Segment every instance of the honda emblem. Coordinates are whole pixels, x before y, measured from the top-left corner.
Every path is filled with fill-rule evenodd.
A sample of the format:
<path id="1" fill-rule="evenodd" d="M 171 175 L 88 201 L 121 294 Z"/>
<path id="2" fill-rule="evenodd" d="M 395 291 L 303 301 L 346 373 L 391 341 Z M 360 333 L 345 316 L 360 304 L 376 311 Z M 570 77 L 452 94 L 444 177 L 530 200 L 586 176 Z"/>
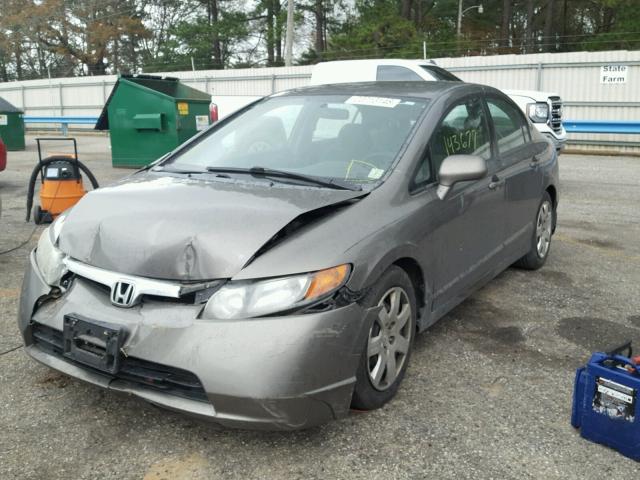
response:
<path id="1" fill-rule="evenodd" d="M 135 284 L 125 281 L 119 281 L 111 288 L 111 302 L 115 305 L 121 307 L 132 307 L 136 298 L 135 291 Z"/>

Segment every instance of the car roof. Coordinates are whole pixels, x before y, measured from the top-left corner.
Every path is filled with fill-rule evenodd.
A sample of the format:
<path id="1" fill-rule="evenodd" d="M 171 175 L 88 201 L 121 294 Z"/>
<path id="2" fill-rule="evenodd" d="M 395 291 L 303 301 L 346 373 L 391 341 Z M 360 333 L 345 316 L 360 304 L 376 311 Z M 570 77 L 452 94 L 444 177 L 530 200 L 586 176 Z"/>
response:
<path id="1" fill-rule="evenodd" d="M 407 65 L 430 66 L 434 66 L 435 64 L 432 60 L 418 59 L 408 59 L 386 58 L 381 59 L 367 59 L 345 60 L 339 60 L 323 62 L 317 64 L 316 67 L 325 67 L 323 68 L 339 67 L 350 64 L 363 65 L 367 64 L 380 65 Z"/>
<path id="2" fill-rule="evenodd" d="M 468 90 L 472 92 L 478 91 L 479 85 L 453 81 L 416 81 L 406 82 L 391 81 L 387 82 L 368 82 L 327 84 L 303 87 L 282 92 L 274 95 L 279 96 L 318 95 L 337 95 L 382 96 L 386 95 L 404 97 L 412 97 L 430 99 L 455 90 Z"/>

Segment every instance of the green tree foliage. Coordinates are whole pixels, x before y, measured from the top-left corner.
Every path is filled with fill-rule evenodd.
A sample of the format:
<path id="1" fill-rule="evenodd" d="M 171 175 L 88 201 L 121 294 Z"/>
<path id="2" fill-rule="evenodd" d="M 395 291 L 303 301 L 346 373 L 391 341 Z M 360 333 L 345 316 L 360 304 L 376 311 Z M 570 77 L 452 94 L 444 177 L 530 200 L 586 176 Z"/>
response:
<path id="1" fill-rule="evenodd" d="M 186 70 L 191 68 L 204 69 L 282 65 L 285 48 L 287 0 L 0 0 L 0 81 L 78 75 L 100 75 L 105 73 Z M 640 10 L 638 0 L 295 0 L 294 61 L 302 64 L 334 59 L 388 57 L 418 58 L 422 56 L 424 44 L 430 59 L 444 56 L 629 49 L 640 49 Z M 457 34 L 458 9 L 461 2 L 463 9 L 461 32 Z M 476 7 L 483 4 L 483 13 Z"/>
<path id="2" fill-rule="evenodd" d="M 419 41 L 418 31 L 414 22 L 398 14 L 398 2 L 393 0 L 380 0 L 376 1 L 360 0 L 356 2 L 356 13 L 348 16 L 346 20 L 331 38 L 329 44 L 330 48 L 325 52 L 320 52 L 320 59 L 345 58 L 372 58 L 393 56 L 408 57 L 415 56 L 416 46 Z"/>
<path id="3" fill-rule="evenodd" d="M 146 70 L 162 71 L 183 70 L 192 68 L 191 58 L 198 69 L 221 69 L 229 64 L 233 51 L 249 35 L 246 23 L 247 17 L 245 13 L 231 8 L 224 8 L 228 2 L 218 0 L 200 0 L 194 2 L 188 14 L 178 19 L 168 28 L 167 39 L 162 46 L 162 55 L 147 57 L 145 63 Z"/>

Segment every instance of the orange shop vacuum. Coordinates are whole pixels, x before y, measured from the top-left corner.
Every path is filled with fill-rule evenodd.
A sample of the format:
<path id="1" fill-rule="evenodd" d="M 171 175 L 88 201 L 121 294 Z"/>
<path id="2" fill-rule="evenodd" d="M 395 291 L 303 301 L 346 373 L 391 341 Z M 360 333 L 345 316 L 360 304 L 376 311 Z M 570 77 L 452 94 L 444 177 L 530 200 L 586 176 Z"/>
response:
<path id="1" fill-rule="evenodd" d="M 82 173 L 89 180 L 94 190 L 99 187 L 97 180 L 89 169 L 78 160 L 77 144 L 75 138 L 37 138 L 38 156 L 38 163 L 32 173 L 29 182 L 28 188 L 26 222 L 29 221 L 32 208 L 36 182 L 39 175 L 41 184 L 39 193 L 40 199 L 40 204 L 33 207 L 33 216 L 35 224 L 50 223 L 60 214 L 77 203 L 86 193 L 83 182 Z M 73 142 L 74 154 L 54 154 L 43 159 L 41 145 L 42 141 Z"/>

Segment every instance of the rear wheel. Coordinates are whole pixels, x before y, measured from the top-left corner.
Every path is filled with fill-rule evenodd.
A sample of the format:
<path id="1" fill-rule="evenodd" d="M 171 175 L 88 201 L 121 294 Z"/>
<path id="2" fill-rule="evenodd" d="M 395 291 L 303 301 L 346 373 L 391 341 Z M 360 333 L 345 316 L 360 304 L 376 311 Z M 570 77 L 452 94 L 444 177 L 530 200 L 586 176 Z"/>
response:
<path id="1" fill-rule="evenodd" d="M 534 222 L 534 229 L 530 251 L 515 263 L 515 266 L 526 269 L 533 270 L 541 268 L 545 263 L 549 253 L 555 220 L 555 213 L 552 200 L 548 192 L 545 192 L 539 206 Z"/>
<path id="2" fill-rule="evenodd" d="M 43 223 L 41 206 L 37 205 L 33 208 L 33 216 L 34 222 L 37 226 Z"/>
<path id="3" fill-rule="evenodd" d="M 357 373 L 352 403 L 353 408 L 368 410 L 379 408 L 394 397 L 407 369 L 416 329 L 416 301 L 413 285 L 407 273 L 399 267 L 393 266 L 386 271 L 367 295 L 364 302 L 367 307 L 380 306 L 380 311 L 371 324 Z"/>

